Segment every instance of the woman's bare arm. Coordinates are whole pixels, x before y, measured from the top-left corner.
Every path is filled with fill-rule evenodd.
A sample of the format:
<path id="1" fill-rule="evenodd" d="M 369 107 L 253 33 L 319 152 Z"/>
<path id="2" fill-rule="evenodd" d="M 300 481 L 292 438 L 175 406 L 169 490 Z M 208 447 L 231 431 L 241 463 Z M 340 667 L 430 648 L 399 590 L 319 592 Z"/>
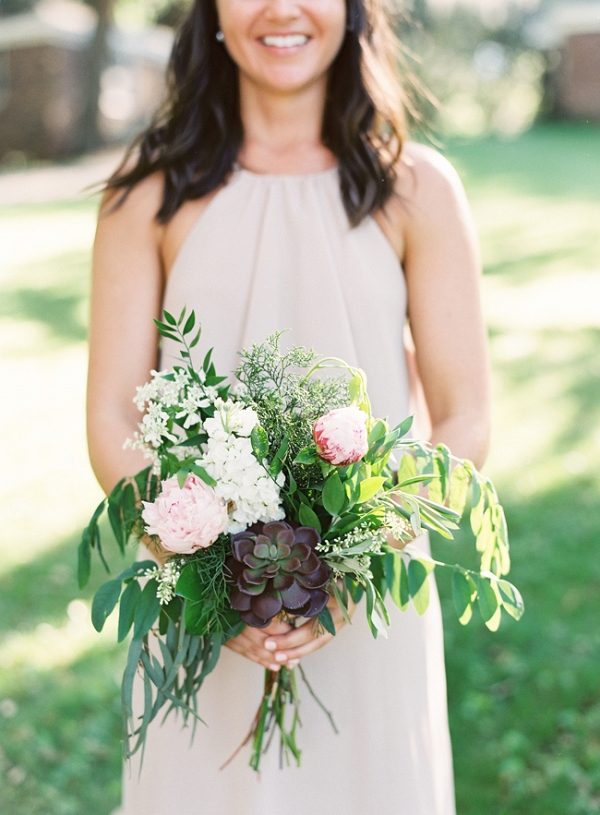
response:
<path id="1" fill-rule="evenodd" d="M 393 204 L 402 223 L 405 250 L 404 265 L 408 289 L 408 313 L 416 350 L 416 359 L 431 420 L 433 444 L 443 442 L 459 457 L 471 459 L 478 467 L 482 465 L 487 454 L 490 426 L 490 389 L 486 335 L 481 312 L 479 286 L 481 264 L 477 239 L 465 193 L 457 174 L 446 160 L 430 148 L 412 144 L 407 147 L 400 200 Z"/>
<path id="2" fill-rule="evenodd" d="M 156 367 L 158 338 L 152 319 L 159 316 L 163 287 L 163 276 L 160 258 L 161 228 L 154 218 L 162 195 L 162 181 L 155 175 L 137 185 L 123 204 L 114 210 L 115 194 L 106 194 L 102 203 L 94 247 L 91 303 L 90 348 L 87 400 L 88 443 L 92 467 L 104 491 L 108 493 L 122 477 L 134 474 L 149 464 L 140 451 L 123 450 L 123 442 L 135 432 L 140 416 L 132 400 L 137 387 L 148 380 L 150 370 Z"/>

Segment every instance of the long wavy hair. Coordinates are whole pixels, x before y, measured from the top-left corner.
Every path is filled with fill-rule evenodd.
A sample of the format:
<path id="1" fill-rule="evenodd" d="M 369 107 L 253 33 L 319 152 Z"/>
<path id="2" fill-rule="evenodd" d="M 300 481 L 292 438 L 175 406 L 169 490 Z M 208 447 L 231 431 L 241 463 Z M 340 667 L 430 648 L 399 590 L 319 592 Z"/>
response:
<path id="1" fill-rule="evenodd" d="M 215 39 L 219 24 L 214 0 L 196 0 L 177 33 L 169 63 L 167 100 L 150 125 L 133 143 L 121 165 L 106 183 L 106 189 L 123 190 L 119 204 L 137 183 L 153 173 L 162 171 L 165 183 L 162 202 L 156 216 L 160 223 L 167 223 L 185 201 L 203 197 L 225 183 L 234 168 L 243 140 L 243 126 L 240 113 L 238 69 L 223 45 Z M 368 214 L 380 209 L 392 194 L 396 175 L 395 169 L 406 133 L 404 95 L 397 74 L 396 41 L 381 0 L 347 0 L 347 30 L 341 47 L 330 68 L 322 130 L 322 142 L 337 157 L 341 195 L 350 223 L 355 226 Z"/>

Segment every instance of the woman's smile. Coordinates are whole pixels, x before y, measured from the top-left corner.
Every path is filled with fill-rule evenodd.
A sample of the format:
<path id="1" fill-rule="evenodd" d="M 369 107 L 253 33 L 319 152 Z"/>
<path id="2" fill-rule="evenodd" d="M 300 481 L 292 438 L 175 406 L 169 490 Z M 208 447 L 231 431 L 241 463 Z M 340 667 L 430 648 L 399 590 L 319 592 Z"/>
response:
<path id="1" fill-rule="evenodd" d="M 290 33 L 288 34 L 273 34 L 264 36 L 258 39 L 269 51 L 275 54 L 288 55 L 295 53 L 308 44 L 311 38 L 304 34 Z"/>

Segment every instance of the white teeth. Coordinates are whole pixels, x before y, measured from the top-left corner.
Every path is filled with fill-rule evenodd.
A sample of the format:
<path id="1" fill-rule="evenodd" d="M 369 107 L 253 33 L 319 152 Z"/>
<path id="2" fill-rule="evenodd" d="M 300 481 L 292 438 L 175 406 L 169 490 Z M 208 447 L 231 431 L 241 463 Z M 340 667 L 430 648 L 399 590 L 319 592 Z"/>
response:
<path id="1" fill-rule="evenodd" d="M 296 35 L 270 36 L 266 36 L 262 38 L 262 42 L 266 45 L 281 48 L 288 48 L 303 45 L 308 41 L 308 36 L 298 34 Z"/>

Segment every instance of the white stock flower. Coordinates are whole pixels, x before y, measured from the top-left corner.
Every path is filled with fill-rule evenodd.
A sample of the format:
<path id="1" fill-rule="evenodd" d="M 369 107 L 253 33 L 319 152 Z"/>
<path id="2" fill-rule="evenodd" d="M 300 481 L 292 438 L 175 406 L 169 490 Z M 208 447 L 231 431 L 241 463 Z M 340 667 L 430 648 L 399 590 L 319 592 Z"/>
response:
<path id="1" fill-rule="evenodd" d="M 217 483 L 214 492 L 228 504 L 229 521 L 226 531 L 233 534 L 244 530 L 257 521 L 266 522 L 285 518 L 280 502 L 280 488 L 285 480 L 282 472 L 275 483 L 253 454 L 251 440 L 247 437 L 258 420 L 254 410 L 240 408 L 232 403 L 221 403 L 217 408 L 215 418 L 204 421 L 204 427 L 209 436 L 208 442 L 203 445 L 203 457 L 197 461 Z M 235 433 L 228 432 L 226 428 L 236 427 Z"/>

